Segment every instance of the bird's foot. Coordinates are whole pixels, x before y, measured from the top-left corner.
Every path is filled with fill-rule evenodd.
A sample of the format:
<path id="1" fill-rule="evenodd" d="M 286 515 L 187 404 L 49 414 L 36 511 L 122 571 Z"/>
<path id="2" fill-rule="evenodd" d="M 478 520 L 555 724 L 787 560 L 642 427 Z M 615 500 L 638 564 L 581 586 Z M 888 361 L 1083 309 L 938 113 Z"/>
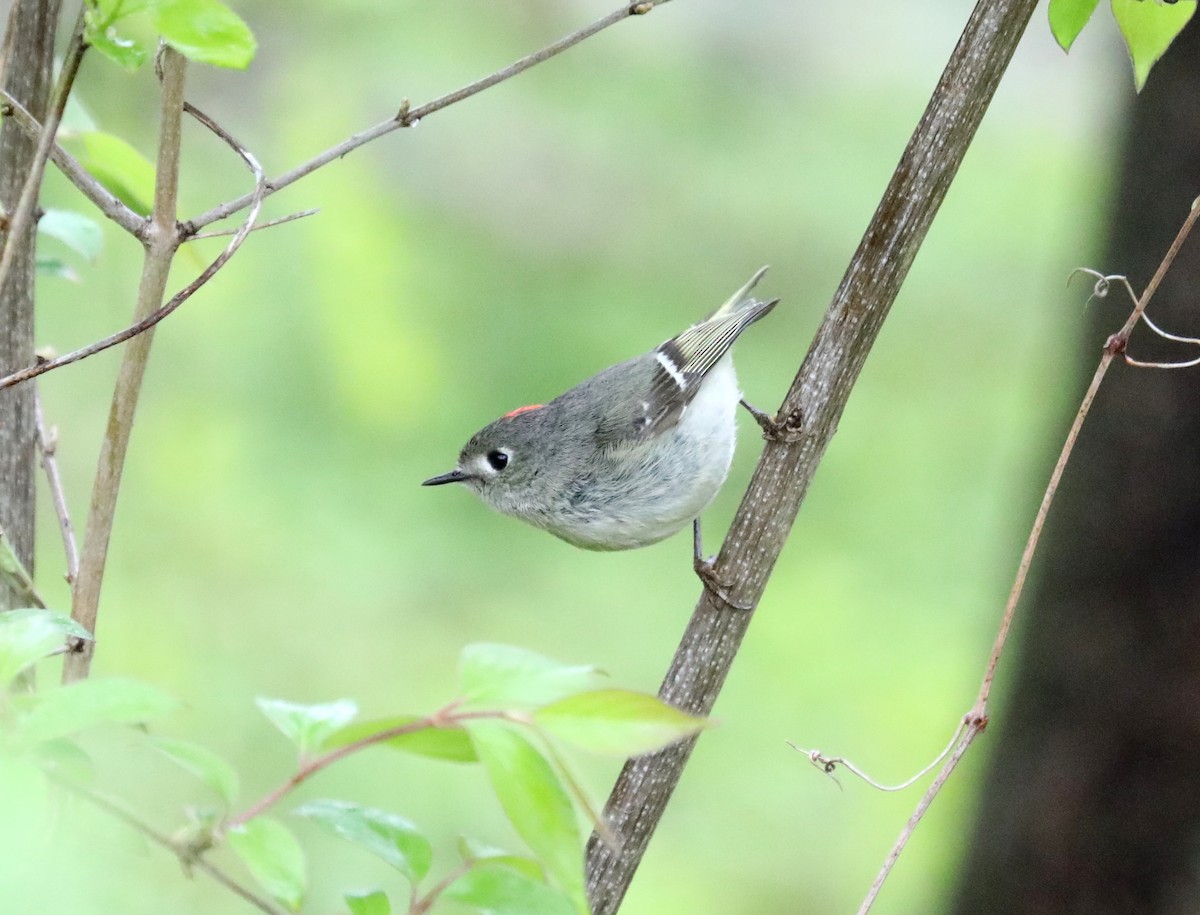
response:
<path id="1" fill-rule="evenodd" d="M 753 606 L 735 600 L 728 594 L 727 585 L 716 572 L 714 566 L 715 557 L 705 558 L 702 549 L 699 519 L 695 519 L 693 525 L 694 550 L 693 563 L 694 570 L 705 588 L 723 603 L 736 610 L 747 611 L 753 610 Z"/>

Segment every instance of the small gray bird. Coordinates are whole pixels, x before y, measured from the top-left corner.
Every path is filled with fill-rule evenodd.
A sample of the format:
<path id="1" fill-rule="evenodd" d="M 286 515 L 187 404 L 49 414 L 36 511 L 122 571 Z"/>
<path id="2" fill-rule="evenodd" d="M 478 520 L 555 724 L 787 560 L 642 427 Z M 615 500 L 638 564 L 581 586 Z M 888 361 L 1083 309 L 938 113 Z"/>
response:
<path id="1" fill-rule="evenodd" d="M 770 421 L 742 400 L 729 350 L 742 332 L 772 309 L 779 300 L 760 301 L 749 295 L 767 270 L 764 266 L 710 316 L 645 354 L 607 368 L 543 405 L 515 409 L 478 431 L 461 450 L 455 469 L 424 481 L 426 486 L 463 482 L 494 509 L 537 526 L 578 547 L 593 550 L 621 550 L 651 545 L 695 521 L 697 571 L 701 571 L 698 518 L 726 479 L 735 447 L 737 406 L 741 401 L 761 423 Z"/>

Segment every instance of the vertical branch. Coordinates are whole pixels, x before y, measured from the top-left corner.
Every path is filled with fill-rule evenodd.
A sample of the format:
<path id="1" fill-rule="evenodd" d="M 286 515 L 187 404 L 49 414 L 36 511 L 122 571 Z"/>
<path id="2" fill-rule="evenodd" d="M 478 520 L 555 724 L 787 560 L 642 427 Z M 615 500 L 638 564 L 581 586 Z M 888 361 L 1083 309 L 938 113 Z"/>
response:
<path id="1" fill-rule="evenodd" d="M 122 473 L 137 404 L 153 337 L 152 329 L 130 340 L 124 351 L 96 473 L 78 575 L 73 587 L 72 617 L 95 635 L 100 592 Z M 135 309 L 135 321 L 146 317 L 162 305 L 171 263 L 179 243 L 176 219 L 177 198 L 186 59 L 165 45 L 160 55 L 162 95 L 154 206 L 145 234 L 145 258 Z M 65 660 L 63 674 L 64 683 L 87 677 L 95 644 L 94 640 L 76 642 Z"/>
<path id="2" fill-rule="evenodd" d="M 32 570 L 34 557 L 35 475 L 36 441 L 32 387 L 0 391 L 0 525 L 11 539 L 13 549 L 26 568 Z M 14 0 L 4 41 L 3 88 L 40 119 L 44 118 L 51 82 L 55 35 L 60 0 Z M 8 281 L 0 287 L 0 374 L 28 364 L 33 358 L 35 271 L 34 221 L 28 221 L 23 228 L 6 219 L 0 222 L 6 256 L 10 262 Z M 25 136 L 9 118 L 0 125 L 0 206 L 5 214 L 14 214 L 36 157 L 36 143 Z M 18 607 L 17 594 L 0 581 L 0 610 Z"/>
<path id="3" fill-rule="evenodd" d="M 1033 11 L 1035 0 L 979 0 L 889 183 L 784 402 L 714 569 L 737 604 L 756 605 L 787 537 L 815 471 L 836 428 L 854 383 L 979 125 Z M 617 909 L 695 745 L 695 738 L 627 762 L 607 802 L 605 816 L 623 844 L 615 850 L 593 834 L 587 853 L 588 891 L 595 915 L 612 915 Z M 707 591 L 701 597 L 659 692 L 663 699 L 689 713 L 704 715 L 712 709 L 753 614 L 731 609 Z"/>

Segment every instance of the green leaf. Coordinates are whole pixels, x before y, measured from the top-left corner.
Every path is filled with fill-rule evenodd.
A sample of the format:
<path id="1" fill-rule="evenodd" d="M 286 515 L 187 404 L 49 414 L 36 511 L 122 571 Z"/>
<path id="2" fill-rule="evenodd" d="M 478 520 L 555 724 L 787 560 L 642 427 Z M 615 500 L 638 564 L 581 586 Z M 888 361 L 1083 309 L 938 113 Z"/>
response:
<path id="1" fill-rule="evenodd" d="M 464 862 L 487 859 L 489 863 L 494 862 L 522 873 L 534 880 L 543 881 L 544 870 L 538 862 L 530 858 L 514 855 L 506 851 L 468 837 L 460 836 L 457 842 L 457 849 Z"/>
<path id="2" fill-rule="evenodd" d="M 239 778 L 233 767 L 221 757 L 204 747 L 185 741 L 162 738 L 150 739 L 150 745 L 182 768 L 199 778 L 214 790 L 227 808 L 235 803 L 239 789 Z"/>
<path id="3" fill-rule="evenodd" d="M 0 612 L 0 689 L 6 688 L 28 667 L 62 645 L 66 634 L 64 620 L 71 622 L 53 611 L 34 608 Z"/>
<path id="4" fill-rule="evenodd" d="M 455 762 L 477 762 L 477 757 L 469 736 L 462 728 L 425 727 L 415 731 L 383 740 L 378 744 L 410 753 Z M 322 749 L 330 749 L 347 745 L 422 720 L 423 716 L 407 715 L 350 724 L 328 736 L 322 744 Z"/>
<path id="5" fill-rule="evenodd" d="M 79 140 L 84 145 L 80 161 L 84 168 L 93 174 L 102 185 L 133 210 L 143 216 L 149 214 L 152 208 L 155 177 L 153 165 L 124 140 L 101 131 L 91 131 L 80 134 Z"/>
<path id="6" fill-rule="evenodd" d="M 93 23 L 89 16 L 89 26 L 86 32 L 87 42 L 99 52 L 129 72 L 135 72 L 142 66 L 147 57 L 147 50 L 143 44 L 135 39 L 121 36 L 112 25 L 105 27 Z"/>
<path id="7" fill-rule="evenodd" d="M 345 699 L 323 704 L 301 705 L 285 701 L 260 697 L 255 701 L 259 708 L 274 725 L 297 746 L 302 758 L 308 757 L 319 748 L 330 735 L 347 725 L 357 715 L 357 705 L 351 700 Z"/>
<path id="8" fill-rule="evenodd" d="M 37 225 L 38 232 L 57 239 L 87 260 L 92 261 L 98 256 L 102 248 L 103 238 L 100 225 L 94 220 L 77 212 L 57 209 L 46 209 Z"/>
<path id="9" fill-rule="evenodd" d="M 306 885 L 304 854 L 299 844 L 289 829 L 277 821 L 264 817 L 257 817 L 227 832 L 227 840 L 230 847 L 243 862 L 256 880 L 268 893 L 294 911 L 298 909 L 302 901 Z"/>
<path id="10" fill-rule="evenodd" d="M 489 643 L 474 643 L 465 647 L 460 657 L 460 676 L 466 700 L 473 705 L 505 709 L 538 707 L 574 693 L 593 688 L 600 680 L 598 670 L 592 666 L 565 665 L 523 648 Z"/>
<path id="11" fill-rule="evenodd" d="M 74 268 L 61 258 L 37 256 L 35 260 L 35 269 L 39 275 L 57 278 L 75 282 L 79 282 L 79 277 Z"/>
<path id="12" fill-rule="evenodd" d="M 195 61 L 225 68 L 245 69 L 253 59 L 256 49 L 256 42 L 247 24 L 225 5 L 215 0 L 158 0 L 152 12 L 156 27 L 166 42 L 186 57 Z"/>
<path id="13" fill-rule="evenodd" d="M 432 848 L 430 842 L 412 823 L 396 814 L 343 801 L 329 800 L 317 800 L 306 803 L 293 812 L 297 815 L 307 817 L 327 830 L 370 851 L 401 872 L 414 884 L 420 882 L 427 874 L 432 862 Z"/>
<path id="14" fill-rule="evenodd" d="M 91 678 L 39 693 L 34 703 L 19 724 L 18 737 L 28 745 L 71 735 L 89 727 L 105 723 L 140 723 L 174 709 L 180 705 L 176 699 L 149 684 L 121 678 Z"/>
<path id="15" fill-rule="evenodd" d="M 1071 46 L 1093 14 L 1099 0 L 1050 0 L 1048 12 L 1051 31 L 1057 42 L 1064 51 L 1069 51 Z"/>
<path id="16" fill-rule="evenodd" d="M 90 113 L 73 92 L 68 98 L 57 136 L 59 140 L 71 139 L 82 133 L 97 130 L 97 125 Z"/>
<path id="17" fill-rule="evenodd" d="M 583 693 L 566 698 L 533 713 L 534 721 L 548 733 L 592 752 L 626 757 L 643 754 L 655 750 L 695 733 L 708 725 L 706 720 L 688 715 L 650 695 L 617 689 Z"/>
<path id="18" fill-rule="evenodd" d="M 479 720 L 468 723 L 468 728 L 480 759 L 487 771 L 495 793 L 514 828 L 573 900 L 585 899 L 582 854 L 582 838 L 573 806 L 566 790 L 554 769 L 537 748 L 511 726 L 499 721 Z"/>
<path id="19" fill-rule="evenodd" d="M 351 915 L 391 915 L 392 908 L 389 899 L 382 890 L 376 890 L 372 892 L 358 895 L 348 894 L 344 897 Z"/>
<path id="20" fill-rule="evenodd" d="M 1196 0 L 1181 0 L 1175 3 L 1162 3 L 1157 0 L 1111 0 L 1112 10 L 1124 38 L 1133 64 L 1136 90 L 1140 92 L 1144 85 L 1151 69 L 1196 11 Z"/>
<path id="21" fill-rule="evenodd" d="M 34 587 L 30 574 L 12 548 L 0 527 L 0 580 L 7 584 L 15 593 L 18 601 L 23 604 L 28 604 L 38 608 L 44 607 Z"/>
<path id="22" fill-rule="evenodd" d="M 94 0 L 94 5 L 99 21 L 108 24 L 141 12 L 151 7 L 157 0 Z"/>
<path id="23" fill-rule="evenodd" d="M 561 892 L 527 875 L 496 864 L 489 863 L 472 869 L 456 880 L 442 893 L 442 898 L 452 899 L 476 908 L 491 915 L 578 915 L 578 908 Z"/>
<path id="24" fill-rule="evenodd" d="M 39 767 L 44 771 L 76 784 L 85 785 L 94 781 L 95 769 L 92 758 L 74 741 L 63 738 L 42 743 L 35 748 L 35 754 Z"/>

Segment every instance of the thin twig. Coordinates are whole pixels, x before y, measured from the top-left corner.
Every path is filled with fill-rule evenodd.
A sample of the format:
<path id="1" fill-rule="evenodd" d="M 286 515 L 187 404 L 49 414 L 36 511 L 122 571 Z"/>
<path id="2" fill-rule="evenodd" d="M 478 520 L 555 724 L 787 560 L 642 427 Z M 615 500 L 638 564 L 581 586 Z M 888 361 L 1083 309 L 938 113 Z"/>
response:
<path id="1" fill-rule="evenodd" d="M 1200 208 L 1195 203 L 1143 294 L 1136 301 L 1124 325 L 1106 341 L 1098 365 L 1071 425 L 1045 491 L 1022 554 L 974 706 L 964 719 L 966 726 L 958 746 L 928 790 L 888 855 L 859 911 L 859 915 L 866 915 L 916 826 L 963 755 L 988 723 L 987 704 L 995 675 L 1043 528 L 1058 487 L 1082 427 L 1114 357 L 1125 352 L 1129 338 L 1200 215 Z M 1109 282 L 1119 277 L 1101 277 L 1092 294 L 1102 298 Z"/>
<path id="2" fill-rule="evenodd" d="M 47 428 L 41 402 L 40 392 L 35 385 L 34 394 L 35 417 L 42 464 L 48 483 L 63 539 L 67 570 L 65 577 L 69 584 L 73 584 L 79 572 L 79 555 L 73 525 L 70 517 L 63 486 L 56 459 L 57 440 L 57 428 Z"/>
<path id="3" fill-rule="evenodd" d="M 314 215 L 319 212 L 319 208 L 310 208 L 265 222 L 255 224 L 250 231 L 256 231 L 280 225 Z M 231 236 L 239 230 L 233 229 L 199 233 L 190 236 L 184 241 L 193 241 L 202 239 Z"/>
<path id="4" fill-rule="evenodd" d="M 19 601 L 28 601 L 31 606 L 47 610 L 47 605 L 38 592 L 28 571 L 10 545 L 10 539 L 6 537 L 4 529 L 0 527 L 0 580 L 7 584 Z"/>
<path id="5" fill-rule="evenodd" d="M 922 769 L 904 781 L 896 785 L 885 785 L 875 780 L 862 769 L 843 757 L 827 757 L 818 750 L 806 750 L 789 741 L 785 742 L 795 750 L 805 755 L 813 766 L 819 769 L 840 785 L 834 773 L 839 766 L 844 767 L 854 775 L 877 790 L 892 793 L 905 790 L 937 766 L 955 747 L 967 724 L 965 718 L 957 726 L 950 740 L 943 750 Z"/>
<path id="6" fill-rule="evenodd" d="M 973 738 L 979 731 L 968 725 L 967 731 L 942 769 L 932 782 L 903 829 L 858 911 L 858 915 L 867 915 L 896 861 L 932 802 L 954 770 L 970 745 Z"/>
<path id="7" fill-rule="evenodd" d="M 136 213 L 110 192 L 95 178 L 68 152 L 56 142 L 50 147 L 49 158 L 77 189 L 87 197 L 104 215 L 131 234 L 140 239 L 146 224 L 145 218 Z M 0 88 L 0 113 L 12 118 L 14 123 L 26 134 L 35 138 L 40 136 L 42 127 L 37 120 L 7 92 Z"/>
<path id="8" fill-rule="evenodd" d="M 107 337 L 72 352 L 41 362 L 0 378 L 0 391 L 50 371 L 89 357 L 145 333 L 172 313 L 218 272 L 239 249 L 254 226 L 253 222 L 258 216 L 266 190 L 265 176 L 255 157 L 220 127 L 190 105 L 185 105 L 189 111 L 233 147 L 254 175 L 255 189 L 251 211 L 230 242 L 217 258 L 190 283 L 164 304 L 127 327 Z"/>
<path id="9" fill-rule="evenodd" d="M 240 249 L 260 211 L 265 187 L 264 172 L 253 155 L 224 129 L 183 100 L 184 58 L 165 45 L 162 52 L 163 91 L 162 120 L 154 208 L 150 224 L 146 263 L 135 312 L 146 315 L 124 331 L 88 348 L 95 352 L 131 338 L 137 338 L 125 351 L 111 410 L 108 429 L 95 482 L 79 582 L 73 592 L 73 617 L 93 634 L 108 547 L 125 456 L 152 339 L 148 332 L 210 279 Z M 219 256 L 196 279 L 159 308 L 171 261 L 180 241 L 175 215 L 179 163 L 181 116 L 185 108 L 234 150 L 253 174 L 255 181 L 254 201 L 244 223 Z M 86 677 L 95 643 L 78 644 L 78 652 L 64 662 L 64 680 Z M 51 367 L 84 357 L 77 352 L 45 364 Z M 0 380 L 1 390 L 7 379 Z"/>
<path id="10" fill-rule="evenodd" d="M 415 885 L 412 886 L 412 895 L 408 915 L 423 915 L 430 910 L 440 896 L 455 882 L 483 862 L 484 859 L 474 858 L 468 858 L 447 874 L 424 895 L 417 899 Z"/>
<path id="11" fill-rule="evenodd" d="M 267 195 L 273 194 L 319 168 L 371 141 L 401 128 L 414 127 L 425 117 L 507 80 L 564 51 L 614 24 L 632 16 L 645 14 L 667 0 L 651 0 L 640 3 L 626 3 L 615 11 L 496 72 L 416 108 L 411 108 L 406 99 L 397 114 L 347 139 L 297 167 L 267 183 Z M 241 210 L 251 202 L 251 195 L 243 195 L 209 210 L 184 224 L 185 236 Z"/>
<path id="12" fill-rule="evenodd" d="M 0 291 L 4 287 L 20 244 L 14 241 L 23 237 L 33 220 L 46 163 L 72 87 L 87 46 L 83 36 L 87 4 L 82 4 L 62 65 L 59 77 L 51 94 L 48 111 L 29 170 L 16 207 L 9 216 L 9 223 L 0 257 Z"/>
<path id="13" fill-rule="evenodd" d="M 121 806 L 104 797 L 65 780 L 55 778 L 55 782 L 110 815 L 120 820 L 151 841 L 175 855 L 186 869 L 199 869 L 252 905 L 268 915 L 285 915 L 282 911 L 268 901 L 240 883 L 204 857 L 193 853 L 188 849 L 177 844 L 167 835 L 158 831 Z"/>

